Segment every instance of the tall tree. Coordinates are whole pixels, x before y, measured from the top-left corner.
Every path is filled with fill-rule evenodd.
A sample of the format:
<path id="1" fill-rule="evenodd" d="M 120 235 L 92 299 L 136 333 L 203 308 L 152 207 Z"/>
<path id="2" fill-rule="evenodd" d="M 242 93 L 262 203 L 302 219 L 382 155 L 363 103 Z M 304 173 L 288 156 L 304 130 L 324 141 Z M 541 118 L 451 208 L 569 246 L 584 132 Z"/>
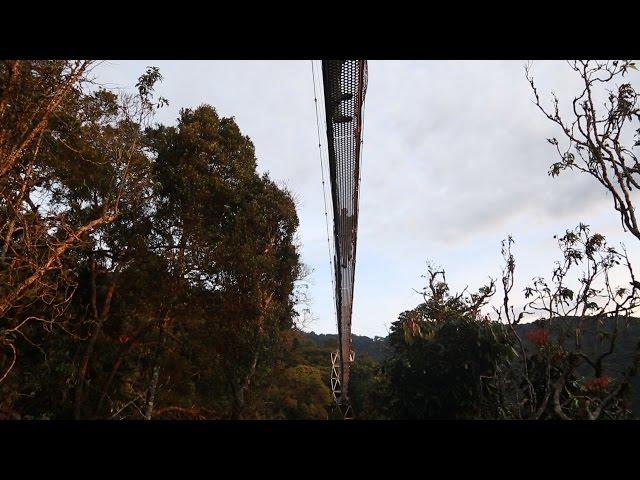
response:
<path id="1" fill-rule="evenodd" d="M 293 237 L 298 223 L 294 204 L 289 194 L 277 186 L 265 175 L 257 175 L 254 148 L 248 137 L 243 136 L 233 119 L 220 118 L 211 106 L 202 106 L 194 110 L 182 110 L 177 127 L 160 127 L 149 132 L 150 144 L 156 156 L 156 172 L 158 184 L 158 201 L 152 246 L 169 267 L 166 299 L 171 305 L 169 318 L 183 318 L 182 325 L 190 324 L 190 310 L 197 304 L 204 315 L 204 324 L 195 324 L 208 336 L 220 355 L 220 365 L 232 398 L 232 415 L 239 418 L 256 369 L 268 364 L 271 353 L 267 351 L 277 340 L 280 330 L 291 325 L 293 285 L 301 270 Z M 151 393 L 157 384 L 157 373 L 162 356 L 160 351 L 149 389 Z M 170 325 L 167 321 L 160 329 L 159 336 Z"/>
<path id="2" fill-rule="evenodd" d="M 548 173 L 555 177 L 565 171 L 575 171 L 590 175 L 605 189 L 613 201 L 613 206 L 620 216 L 622 227 L 640 240 L 640 228 L 634 204 L 634 189 L 640 189 L 640 166 L 637 155 L 637 149 L 640 145 L 640 106 L 637 93 L 631 82 L 623 82 L 624 76 L 638 70 L 634 62 L 626 61 L 572 61 L 568 64 L 580 79 L 581 89 L 569 102 L 571 108 L 568 116 L 561 113 L 560 99 L 553 93 L 550 107 L 544 107 L 529 67 L 525 71 L 534 95 L 536 105 L 547 118 L 561 128 L 564 141 L 553 138 L 547 139 L 555 148 L 560 159 L 552 164 Z"/>
<path id="3" fill-rule="evenodd" d="M 557 263 L 550 280 L 537 276 L 524 292 L 527 302 L 517 316 L 509 298 L 514 284 L 515 260 L 511 252 L 512 238 L 505 239 L 502 252 L 505 260 L 503 275 L 503 304 L 496 312 L 498 321 L 503 322 L 510 334 L 508 339 L 517 354 L 511 368 L 502 370 L 498 383 L 503 392 L 501 397 L 502 411 L 507 417 L 535 419 L 549 418 L 562 419 L 576 419 L 624 418 L 630 415 L 628 407 L 631 380 L 636 375 L 640 361 L 640 341 L 632 346 L 630 354 L 625 356 L 622 368 L 616 371 L 606 362 L 616 351 L 637 320 L 631 317 L 640 304 L 640 294 L 631 263 L 625 251 L 619 251 L 608 245 L 604 236 L 591 232 L 587 225 L 581 224 L 557 239 L 563 257 Z M 623 270 L 630 278 L 630 288 L 614 284 L 616 270 Z M 536 320 L 533 328 L 524 322 L 532 318 Z"/>
<path id="4" fill-rule="evenodd" d="M 428 284 L 424 291 L 424 302 L 414 309 L 400 314 L 398 320 L 392 324 L 389 339 L 394 354 L 385 362 L 384 371 L 387 376 L 391 393 L 387 400 L 389 413 L 395 418 L 412 419 L 466 419 L 481 418 L 486 414 L 487 406 L 496 404 L 495 393 L 483 379 L 492 377 L 501 364 L 505 362 L 509 354 L 509 349 L 502 326 L 481 315 L 480 310 L 495 292 L 493 281 L 473 294 L 451 294 L 443 271 L 430 268 L 428 274 Z"/>
<path id="5" fill-rule="evenodd" d="M 75 262 L 80 251 L 99 241 L 106 227 L 120 216 L 122 202 L 133 202 L 143 189 L 144 169 L 139 166 L 146 161 L 141 151 L 141 124 L 152 114 L 153 106 L 149 96 L 157 76 L 141 77 L 139 96 L 118 96 L 104 90 L 88 91 L 84 89 L 89 62 L 6 62 L 0 69 L 0 146 L 1 153 L 0 190 L 4 201 L 0 210 L 1 217 L 0 308 L 0 337 L 4 346 L 12 351 L 13 360 L 0 377 L 0 381 L 6 377 L 17 357 L 14 341 L 27 323 L 39 322 L 49 328 L 63 313 L 76 285 L 75 270 L 68 262 Z M 41 310 L 33 309 L 38 303 Z"/>

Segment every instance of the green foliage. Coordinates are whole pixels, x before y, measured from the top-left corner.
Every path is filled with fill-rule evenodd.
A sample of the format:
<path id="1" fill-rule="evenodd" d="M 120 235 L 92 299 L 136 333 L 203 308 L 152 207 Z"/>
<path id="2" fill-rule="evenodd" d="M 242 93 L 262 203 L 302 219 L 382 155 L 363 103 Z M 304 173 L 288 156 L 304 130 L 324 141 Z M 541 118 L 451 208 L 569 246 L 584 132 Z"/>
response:
<path id="1" fill-rule="evenodd" d="M 391 326 L 390 341 L 395 353 L 383 366 L 393 390 L 392 413 L 397 418 L 427 419 L 432 418 L 465 419 L 480 418 L 483 414 L 483 406 L 492 402 L 493 393 L 483 380 L 493 378 L 498 364 L 506 361 L 510 352 L 507 344 L 502 326 L 496 323 L 477 319 L 464 311 L 443 303 L 426 302 L 413 310 L 401 314 L 398 321 Z"/>
<path id="2" fill-rule="evenodd" d="M 308 365 L 298 365 L 278 371 L 278 376 L 266 392 L 267 402 L 273 405 L 272 416 L 269 418 L 278 419 L 311 419 L 324 420 L 328 417 L 327 409 L 331 401 L 331 393 L 327 385 L 326 378 L 323 378 L 321 369 Z"/>
<path id="3" fill-rule="evenodd" d="M 296 328 L 296 283 L 304 274 L 294 236 L 299 224 L 292 193 L 256 170 L 255 147 L 232 118 L 220 117 L 212 105 L 182 109 L 175 125 L 149 125 L 155 109 L 167 104 L 166 98 L 153 99 L 156 84 L 163 79 L 157 67 L 148 67 L 136 82 L 134 96 L 109 90 L 83 88 L 83 62 L 49 61 L 0 62 L 0 319 L 0 418 L 21 419 L 179 419 L 326 419 L 335 417 L 329 388 L 330 354 L 337 346 L 336 335 L 301 334 Z M 478 313 L 495 290 L 493 282 L 472 295 L 451 295 L 443 273 L 430 270 L 423 303 L 399 316 L 386 339 L 352 336 L 356 358 L 352 368 L 350 394 L 356 419 L 599 418 L 629 418 L 632 379 L 640 363 L 638 335 L 623 337 L 623 324 L 636 306 L 638 281 L 625 288 L 595 288 L 590 277 L 627 262 L 628 258 L 607 245 L 605 239 L 581 224 L 558 239 L 563 255 L 549 282 L 539 277 L 523 293 L 533 304 L 540 299 L 552 320 L 510 329 Z M 575 153 L 565 151 L 549 171 L 553 177 L 568 169 L 587 168 L 599 176 L 597 148 L 575 145 Z M 635 92 L 627 83 L 611 94 L 610 125 L 638 115 Z M 564 280 L 570 268 L 587 263 L 579 288 L 570 288 Z M 504 285 L 506 295 L 512 287 L 515 262 L 507 246 Z M 606 312 L 598 302 L 607 292 L 615 310 Z M 631 231 L 640 234 L 624 214 L 634 209 L 616 204 Z M 636 69 L 629 61 L 616 69 Z M 573 309 L 579 317 L 558 314 Z M 505 316 L 514 321 L 505 301 Z M 616 364 L 632 364 L 623 371 Z M 557 138 L 548 141 L 559 149 Z"/>
<path id="4" fill-rule="evenodd" d="M 52 235 L 64 235 L 105 212 L 105 205 L 114 206 L 112 217 L 62 256 L 56 269 L 45 277 L 51 290 L 46 297 L 34 290 L 15 314 L 12 324 L 22 329 L 11 337 L 18 354 L 15 368 L 0 387 L 2 415 L 41 418 L 156 418 L 325 418 L 328 393 L 325 367 L 313 366 L 285 339 L 295 323 L 294 286 L 303 272 L 294 238 L 299 223 L 291 193 L 257 171 L 254 146 L 243 134 L 233 118 L 221 118 L 211 105 L 181 111 L 176 126 L 148 126 L 145 115 L 166 103 L 166 99 L 153 100 L 154 86 L 163 79 L 157 67 L 150 67 L 138 78 L 136 103 L 129 96 L 101 88 L 92 92 L 74 89 L 49 123 L 48 137 L 32 160 L 34 183 L 25 183 L 24 189 L 37 186 L 53 219 L 64 219 L 64 228 L 52 229 Z M 65 71 L 65 62 L 32 62 L 31 79 L 26 73 L 17 87 L 25 106 L 59 82 Z M 20 271 L 1 265 L 0 278 L 15 278 Z M 10 71 L 0 67 L 0 89 L 12 81 Z M 0 368 L 5 371 L 12 360 L 0 351 Z M 282 355 L 300 356 L 298 363 L 283 362 Z M 2 132 L 17 128 L 3 117 Z M 0 184 L 19 193 L 20 184 Z M 277 399 L 275 408 L 263 399 Z M 15 174 L 16 182 L 27 177 Z M 278 382 L 267 381 L 277 375 Z"/>
<path id="5" fill-rule="evenodd" d="M 393 408 L 394 406 L 392 389 L 389 378 L 382 369 L 382 365 L 365 354 L 359 356 L 352 366 L 350 390 L 350 397 L 354 413 L 356 419 L 371 420 L 382 420 L 394 418 Z"/>

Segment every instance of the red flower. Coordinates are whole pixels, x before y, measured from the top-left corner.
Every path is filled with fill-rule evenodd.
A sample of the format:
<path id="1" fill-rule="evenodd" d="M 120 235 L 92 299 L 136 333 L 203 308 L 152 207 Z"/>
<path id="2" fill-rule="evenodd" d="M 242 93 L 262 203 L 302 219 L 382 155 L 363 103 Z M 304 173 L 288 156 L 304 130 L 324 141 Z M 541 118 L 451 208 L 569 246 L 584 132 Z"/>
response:
<path id="1" fill-rule="evenodd" d="M 537 330 L 532 330 L 526 333 L 526 336 L 530 342 L 539 347 L 541 347 L 547 344 L 549 339 L 550 332 L 548 330 L 540 329 L 535 329 Z"/>
<path id="2" fill-rule="evenodd" d="M 121 335 L 118 339 L 121 344 L 125 344 L 129 342 L 130 340 L 130 338 L 129 337 L 125 335 Z"/>
<path id="3" fill-rule="evenodd" d="M 587 389 L 592 392 L 599 392 L 605 390 L 609 386 L 610 380 L 608 377 L 600 377 L 598 378 L 593 378 L 586 381 L 585 385 Z"/>

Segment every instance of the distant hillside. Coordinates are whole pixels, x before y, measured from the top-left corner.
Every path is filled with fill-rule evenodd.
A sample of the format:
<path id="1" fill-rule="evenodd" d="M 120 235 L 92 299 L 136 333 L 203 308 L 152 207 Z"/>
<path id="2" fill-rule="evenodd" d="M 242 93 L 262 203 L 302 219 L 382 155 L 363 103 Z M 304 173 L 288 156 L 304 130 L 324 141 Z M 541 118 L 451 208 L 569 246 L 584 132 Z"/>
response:
<path id="1" fill-rule="evenodd" d="M 367 355 L 374 360 L 381 363 L 390 355 L 391 351 L 386 337 L 381 337 L 377 336 L 373 338 L 357 335 L 352 335 L 352 347 L 358 359 L 358 356 Z M 326 348 L 337 349 L 338 345 L 338 334 L 317 334 L 314 332 L 303 332 L 304 337 L 312 341 L 320 348 Z"/>
<path id="2" fill-rule="evenodd" d="M 614 352 L 603 361 L 605 374 L 612 377 L 620 376 L 630 364 L 637 344 L 640 340 L 640 318 L 611 318 L 597 328 L 607 334 L 612 333 L 617 322 L 619 331 Z M 353 335 L 352 341 L 356 357 L 367 355 L 374 360 L 381 363 L 392 354 L 387 337 L 372 337 Z M 521 324 L 517 328 L 528 349 L 534 349 L 533 345 L 527 341 L 526 333 L 534 329 L 543 327 L 550 329 L 552 338 L 557 339 L 561 331 L 574 331 L 580 317 L 566 317 L 555 319 L 552 325 L 547 322 Z M 602 353 L 608 346 L 608 337 L 594 334 L 595 326 L 584 322 L 583 327 L 584 331 L 583 340 L 583 351 L 592 357 L 597 352 Z M 311 341 L 319 348 L 337 349 L 338 341 L 338 334 L 321 334 L 303 332 L 303 336 Z M 632 408 L 636 414 L 640 414 L 640 374 L 632 380 L 632 389 L 633 393 Z M 579 374 L 589 378 L 594 372 L 586 366 L 578 370 Z"/>
<path id="3" fill-rule="evenodd" d="M 596 335 L 596 327 L 593 320 L 585 320 L 582 325 L 583 331 L 583 351 L 592 358 L 606 351 L 609 345 L 609 339 L 617 323 L 618 332 L 613 353 L 603 360 L 604 374 L 613 378 L 621 376 L 631 364 L 636 346 L 640 340 L 640 318 L 619 318 L 607 318 L 603 324 L 597 327 L 605 335 Z M 530 349 L 534 347 L 526 340 L 526 332 L 542 326 L 550 330 L 552 338 L 557 339 L 562 331 L 569 332 L 574 331 L 581 317 L 563 317 L 556 319 L 552 322 L 544 321 L 519 325 L 518 330 Z M 632 409 L 636 414 L 640 414 L 640 375 L 636 375 L 632 382 Z M 578 370 L 578 374 L 588 377 L 593 376 L 593 371 L 589 366 L 585 365 Z"/>

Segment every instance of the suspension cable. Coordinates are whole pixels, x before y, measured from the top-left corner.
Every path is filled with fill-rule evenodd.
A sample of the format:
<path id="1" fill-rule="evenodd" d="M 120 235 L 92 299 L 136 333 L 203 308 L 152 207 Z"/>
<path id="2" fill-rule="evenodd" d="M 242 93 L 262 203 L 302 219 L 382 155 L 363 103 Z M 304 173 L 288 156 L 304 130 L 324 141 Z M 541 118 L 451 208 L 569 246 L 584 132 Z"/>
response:
<path id="1" fill-rule="evenodd" d="M 313 81 L 315 111 L 317 130 L 318 143 L 321 171 L 323 194 L 324 208 L 326 235 L 328 248 L 330 272 L 332 288 L 334 316 L 336 313 L 336 302 L 335 293 L 336 289 L 334 276 L 335 276 L 333 261 L 333 254 L 331 246 L 329 230 L 328 215 L 327 200 L 325 178 L 325 171 L 322 148 L 318 107 L 318 103 L 316 83 L 316 75 L 313 60 L 311 60 L 311 64 Z"/>

